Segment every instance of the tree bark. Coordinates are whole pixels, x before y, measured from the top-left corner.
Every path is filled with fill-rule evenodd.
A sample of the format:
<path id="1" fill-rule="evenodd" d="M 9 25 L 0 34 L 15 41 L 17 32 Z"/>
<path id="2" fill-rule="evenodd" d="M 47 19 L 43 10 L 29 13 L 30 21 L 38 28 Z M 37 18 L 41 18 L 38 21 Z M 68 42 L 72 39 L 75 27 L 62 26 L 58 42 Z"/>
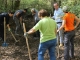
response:
<path id="1" fill-rule="evenodd" d="M 4 1 L 5 5 L 5 9 L 7 9 L 7 0 Z"/>
<path id="2" fill-rule="evenodd" d="M 53 14 L 55 9 L 53 7 L 53 3 L 57 1 L 55 0 L 51 0 L 51 1 L 52 13 Z"/>
<path id="3" fill-rule="evenodd" d="M 13 1 L 14 0 L 12 0 L 12 7 L 11 5 L 12 11 L 14 7 L 13 6 L 14 6 Z"/>
<path id="4" fill-rule="evenodd" d="M 20 4 L 20 0 L 15 0 L 14 6 L 15 4 L 14 8 L 15 10 L 19 9 Z"/>
<path id="5" fill-rule="evenodd" d="M 59 5 L 60 7 L 61 5 L 61 0 L 58 1 Z"/>

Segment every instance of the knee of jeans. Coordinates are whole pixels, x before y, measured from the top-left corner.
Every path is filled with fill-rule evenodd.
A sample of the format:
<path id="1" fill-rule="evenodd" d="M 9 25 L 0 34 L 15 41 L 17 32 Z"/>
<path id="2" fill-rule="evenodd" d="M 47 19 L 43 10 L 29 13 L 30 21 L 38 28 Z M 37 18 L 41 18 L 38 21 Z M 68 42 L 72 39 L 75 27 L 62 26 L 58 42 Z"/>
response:
<path id="1" fill-rule="evenodd" d="M 43 57 L 44 53 L 45 52 L 40 51 L 38 51 L 38 55 L 42 55 Z"/>
<path id="2" fill-rule="evenodd" d="M 38 53 L 38 55 L 42 55 L 43 56 L 46 50 L 46 48 L 39 48 Z"/>

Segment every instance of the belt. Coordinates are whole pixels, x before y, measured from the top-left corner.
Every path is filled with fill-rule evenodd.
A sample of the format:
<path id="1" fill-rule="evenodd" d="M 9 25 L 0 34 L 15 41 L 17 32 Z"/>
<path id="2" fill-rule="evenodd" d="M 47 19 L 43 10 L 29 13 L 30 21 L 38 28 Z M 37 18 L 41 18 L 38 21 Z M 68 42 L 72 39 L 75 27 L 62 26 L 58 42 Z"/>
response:
<path id="1" fill-rule="evenodd" d="M 71 32 L 75 31 L 73 30 L 69 31 L 65 31 L 65 33 Z"/>
<path id="2" fill-rule="evenodd" d="M 63 22 L 57 22 L 57 24 L 61 23 Z"/>

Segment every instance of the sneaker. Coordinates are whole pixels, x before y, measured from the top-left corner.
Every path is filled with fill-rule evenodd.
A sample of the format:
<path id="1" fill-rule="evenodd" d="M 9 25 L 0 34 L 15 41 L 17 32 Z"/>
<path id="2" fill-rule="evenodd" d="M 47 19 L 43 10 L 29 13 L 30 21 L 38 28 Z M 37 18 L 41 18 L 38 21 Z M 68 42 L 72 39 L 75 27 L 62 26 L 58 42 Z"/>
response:
<path id="1" fill-rule="evenodd" d="M 75 60 L 75 57 L 70 57 L 70 60 Z"/>
<path id="2" fill-rule="evenodd" d="M 65 60 L 63 56 L 61 59 L 61 60 Z"/>
<path id="3" fill-rule="evenodd" d="M 61 59 L 61 60 L 65 60 L 63 56 Z M 70 58 L 67 60 L 72 60 Z"/>
<path id="4" fill-rule="evenodd" d="M 63 45 L 64 44 L 60 43 L 59 47 L 63 47 Z"/>

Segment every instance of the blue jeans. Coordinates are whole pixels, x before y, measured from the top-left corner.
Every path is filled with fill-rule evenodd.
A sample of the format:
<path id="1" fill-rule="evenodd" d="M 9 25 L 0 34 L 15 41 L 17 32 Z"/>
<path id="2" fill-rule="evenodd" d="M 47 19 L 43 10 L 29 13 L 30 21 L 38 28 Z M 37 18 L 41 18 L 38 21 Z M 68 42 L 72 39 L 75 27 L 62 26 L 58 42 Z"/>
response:
<path id="1" fill-rule="evenodd" d="M 69 58 L 73 58 L 74 56 L 74 41 L 75 31 L 71 31 L 69 32 L 65 32 L 64 41 L 64 58 L 65 60 L 69 60 Z"/>
<path id="2" fill-rule="evenodd" d="M 50 60 L 56 60 L 55 51 L 56 44 L 57 40 L 55 39 L 53 39 L 46 42 L 42 43 L 39 44 L 38 56 L 38 60 L 44 60 L 44 55 L 47 49 L 48 49 L 50 57 Z"/>
<path id="3" fill-rule="evenodd" d="M 58 34 L 57 37 L 57 44 L 58 42 L 58 38 L 60 38 L 60 43 L 63 43 L 63 39 L 64 41 L 63 36 L 63 29 L 61 29 Z M 59 29 L 61 27 L 62 23 L 58 23 L 60 24 L 57 24 L 57 28 Z"/>

